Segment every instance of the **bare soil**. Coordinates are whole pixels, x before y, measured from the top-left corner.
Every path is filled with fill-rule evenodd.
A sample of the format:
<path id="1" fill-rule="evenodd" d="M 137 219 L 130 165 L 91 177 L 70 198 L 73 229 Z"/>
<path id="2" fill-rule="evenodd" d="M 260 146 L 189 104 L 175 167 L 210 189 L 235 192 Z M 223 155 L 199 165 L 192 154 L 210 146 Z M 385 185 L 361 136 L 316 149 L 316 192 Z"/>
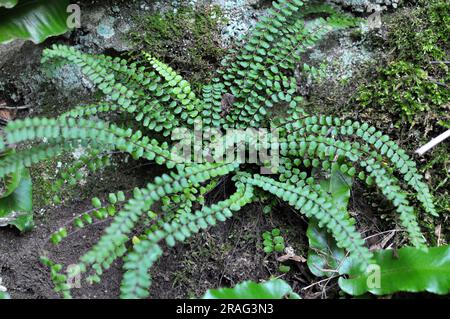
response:
<path id="1" fill-rule="evenodd" d="M 151 289 L 151 298 L 189 298 L 202 296 L 208 288 L 231 286 L 245 280 L 264 280 L 272 275 L 281 276 L 277 271 L 277 263 L 274 256 L 266 256 L 262 250 L 261 237 L 262 232 L 283 225 L 283 230 L 289 230 L 288 245 L 292 243 L 300 249 L 306 247 L 303 236 L 302 218 L 294 215 L 292 211 L 280 211 L 272 216 L 264 215 L 259 207 L 255 205 L 240 212 L 235 218 L 208 231 L 199 234 L 186 243 L 166 251 L 152 272 L 154 282 Z M 13 298 L 27 299 L 58 298 L 58 294 L 54 292 L 48 268 L 40 264 L 39 257 L 44 254 L 65 265 L 75 264 L 78 257 L 95 243 L 108 223 L 95 224 L 73 233 L 57 248 L 48 242 L 51 233 L 72 220 L 74 212 L 79 213 L 90 209 L 90 201 L 75 201 L 70 204 L 48 210 L 44 215 L 37 218 L 37 227 L 30 233 L 22 234 L 11 228 L 0 229 L 0 274 L 6 287 Z M 118 298 L 122 274 L 121 261 L 117 261 L 105 274 L 101 283 L 91 286 L 84 283 L 81 288 L 73 290 L 73 298 Z M 310 280 L 306 265 L 297 263 L 292 274 L 284 276 L 290 278 L 295 289 L 299 288 L 299 280 L 306 282 Z"/>

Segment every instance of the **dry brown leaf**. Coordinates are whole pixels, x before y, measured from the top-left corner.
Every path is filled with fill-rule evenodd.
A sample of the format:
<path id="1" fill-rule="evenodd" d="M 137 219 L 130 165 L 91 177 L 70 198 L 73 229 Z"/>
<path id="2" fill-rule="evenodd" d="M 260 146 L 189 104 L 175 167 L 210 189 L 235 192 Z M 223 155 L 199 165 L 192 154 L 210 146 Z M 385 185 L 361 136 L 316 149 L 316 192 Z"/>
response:
<path id="1" fill-rule="evenodd" d="M 296 255 L 293 248 L 289 246 L 285 248 L 285 255 L 282 256 L 276 259 L 278 260 L 276 261 L 283 262 L 290 260 L 297 262 L 304 263 L 307 261 L 303 256 L 300 256 Z"/>

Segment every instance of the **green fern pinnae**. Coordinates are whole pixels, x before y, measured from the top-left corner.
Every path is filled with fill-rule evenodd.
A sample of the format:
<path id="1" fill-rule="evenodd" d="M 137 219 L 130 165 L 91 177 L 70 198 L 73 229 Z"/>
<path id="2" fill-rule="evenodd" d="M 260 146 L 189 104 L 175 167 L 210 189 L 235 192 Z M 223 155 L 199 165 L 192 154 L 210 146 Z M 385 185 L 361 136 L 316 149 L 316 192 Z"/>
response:
<path id="1" fill-rule="evenodd" d="M 237 191 L 227 199 L 208 207 L 204 207 L 196 212 L 185 211 L 178 215 L 178 220 L 163 224 L 161 228 L 153 231 L 144 239 L 134 246 L 133 251 L 124 258 L 124 268 L 126 271 L 124 275 L 121 287 L 121 297 L 126 299 L 135 298 L 143 298 L 148 297 L 151 283 L 151 278 L 149 272 L 151 267 L 162 254 L 162 250 L 159 242 L 164 240 L 169 247 L 175 246 L 176 241 L 183 241 L 195 234 L 202 229 L 206 229 L 210 226 L 214 226 L 218 221 L 223 222 L 228 218 L 232 217 L 233 213 L 238 211 L 244 206 L 252 201 L 253 197 L 253 189 L 251 185 L 237 182 L 236 185 Z"/>
<path id="2" fill-rule="evenodd" d="M 258 127 L 266 116 L 269 109 L 279 102 L 287 102 L 293 107 L 297 106 L 294 96 L 296 91 L 297 85 L 295 77 L 284 74 L 293 72 L 301 56 L 299 53 L 304 51 L 313 44 L 318 41 L 331 30 L 343 28 L 355 25 L 355 19 L 347 16 L 337 14 L 330 9 L 328 13 L 334 12 L 328 19 L 320 18 L 306 25 L 302 18 L 302 2 L 282 0 L 274 3 L 274 8 L 269 10 L 268 14 L 259 21 L 246 44 L 233 58 L 233 50 L 221 63 L 227 68 L 218 71 L 221 78 L 214 79 L 215 83 L 207 87 L 204 97 L 208 100 L 205 107 L 205 111 L 202 115 L 204 122 L 215 126 L 245 128 L 249 126 Z M 236 100 L 230 113 L 222 117 L 221 102 L 225 93 L 233 95 Z"/>
<path id="3" fill-rule="evenodd" d="M 178 74 L 169 66 L 161 62 L 147 53 L 144 53 L 144 55 L 150 63 L 151 66 L 161 75 L 168 85 L 170 87 L 172 99 L 177 102 L 172 105 L 174 115 L 175 113 L 190 125 L 194 124 L 194 121 L 202 110 L 202 104 L 193 91 L 189 83 Z"/>
<path id="4" fill-rule="evenodd" d="M 98 115 L 102 113 L 106 113 L 118 111 L 119 108 L 118 105 L 110 102 L 100 102 L 92 104 L 85 105 L 81 105 L 74 108 L 64 113 L 59 116 L 61 118 L 66 118 L 73 117 L 71 118 L 89 117 Z"/>
<path id="5" fill-rule="evenodd" d="M 94 121 L 92 120 L 68 118 L 49 119 L 41 118 L 28 119 L 15 121 L 8 124 L 4 131 L 6 136 L 6 144 L 11 145 L 18 143 L 40 139 L 47 139 L 51 142 L 57 142 L 62 143 L 61 148 L 73 148 L 82 141 L 86 142 L 90 141 L 110 148 L 129 153 L 135 158 L 145 158 L 149 160 L 154 160 L 161 165 L 164 164 L 172 169 L 177 163 L 168 149 L 168 145 L 164 143 L 160 145 L 158 141 L 152 140 L 145 136 L 139 131 L 134 132 L 130 129 L 126 130 L 99 120 Z M 29 159 L 26 156 L 21 163 L 27 166 L 40 160 L 38 157 Z M 0 176 L 4 176 L 5 172 L 3 172 L 4 167 L 9 166 L 8 161 L 3 161 L 0 164 Z M 17 153 L 17 157 L 22 153 L 32 155 L 32 151 L 29 150 Z M 42 158 L 43 159 L 48 158 L 50 155 Z"/>
<path id="6" fill-rule="evenodd" d="M 366 181 L 370 185 L 372 180 L 393 204 L 413 246 L 421 246 L 425 243 L 414 212 L 398 177 L 415 190 L 426 211 L 435 215 L 435 210 L 430 192 L 410 157 L 387 137 L 370 125 L 349 121 L 341 122 L 339 118 L 309 116 L 300 106 L 302 98 L 296 95 L 297 84 L 294 72 L 302 53 L 333 30 L 354 25 L 356 20 L 336 13 L 328 7 L 322 11 L 328 15 L 305 25 L 303 19 L 321 8 L 302 10 L 300 0 L 278 0 L 258 24 L 244 47 L 238 51 L 230 50 L 230 55 L 222 61 L 223 68 L 212 82 L 203 86 L 199 97 L 194 93 L 189 83 L 170 67 L 146 53 L 146 64 L 129 63 L 124 59 L 90 55 L 68 47 L 56 45 L 44 51 L 43 62 L 61 62 L 76 64 L 104 95 L 104 99 L 96 104 L 78 106 L 54 119 L 36 118 L 9 122 L 0 139 L 0 151 L 19 145 L 20 151 L 7 155 L 0 163 L 0 178 L 23 166 L 27 166 L 82 146 L 87 155 L 70 164 L 62 171 L 53 188 L 56 193 L 65 183 L 76 184 L 82 176 L 78 171 L 83 167 L 93 171 L 108 165 L 110 156 L 115 152 L 131 154 L 134 159 L 145 159 L 168 167 L 171 173 L 158 177 L 144 188 L 135 188 L 132 197 L 127 200 L 123 192 L 109 194 L 107 205 L 95 197 L 92 203 L 94 208 L 78 216 L 70 227 L 60 229 L 51 236 L 55 244 L 71 234 L 67 232 L 104 219 L 112 219 L 98 243 L 81 257 L 78 270 L 88 274 L 87 282 L 96 282 L 117 258 L 125 256 L 125 274 L 121 290 L 122 296 L 128 298 L 146 297 L 151 283 L 150 269 L 162 254 L 163 242 L 169 247 L 229 217 L 246 204 L 259 200 L 283 200 L 308 217 L 317 219 L 333 236 L 339 245 L 366 266 L 372 257 L 349 215 L 334 208 L 327 194 L 316 183 L 310 172 L 311 167 L 326 173 L 338 166 L 343 173 Z M 151 139 L 143 133 L 150 130 L 166 137 L 178 128 L 186 131 L 186 141 L 194 136 L 187 130 L 199 122 L 203 123 L 204 133 L 212 136 L 211 142 L 193 148 L 209 160 L 218 151 L 235 151 L 241 146 L 250 151 L 263 150 L 275 151 L 281 148 L 279 173 L 271 178 L 253 174 L 255 166 L 238 165 L 246 159 L 238 158 L 233 164 L 216 159 L 217 164 L 180 163 L 178 156 L 169 151 L 170 144 Z M 279 132 L 279 143 L 270 132 L 268 140 L 261 141 L 252 133 L 271 119 L 270 109 L 275 106 L 287 107 L 287 118 L 276 118 L 274 122 Z M 231 176 L 237 191 L 226 200 L 207 206 L 207 194 Z M 98 119 L 103 115 L 120 112 L 136 120 L 142 131 L 123 128 Z M 47 261 L 57 288 L 66 296 L 70 296 L 60 265 Z M 128 253 L 130 235 L 142 221 L 151 222 L 150 228 L 133 241 L 133 251 Z M 161 210 L 157 215 L 151 209 L 155 203 L 161 203 Z M 227 128 L 245 129 L 228 136 Z M 264 159 L 258 159 L 256 166 L 265 167 Z"/>
<path id="7" fill-rule="evenodd" d="M 89 79 L 95 83 L 103 93 L 107 95 L 121 107 L 130 112 L 135 112 L 136 107 L 133 103 L 133 99 L 135 92 L 124 85 L 116 81 L 114 73 L 110 72 L 97 61 L 96 57 L 84 54 L 76 50 L 72 47 L 68 47 L 61 45 L 54 45 L 52 49 L 48 49 L 44 50 L 41 62 L 46 63 L 52 60 L 63 59 L 80 67 L 83 73 L 89 77 Z"/>
<path id="8" fill-rule="evenodd" d="M 427 212 L 432 215 L 437 216 L 432 196 L 427 185 L 422 181 L 422 177 L 418 172 L 415 162 L 408 156 L 406 152 L 402 149 L 386 135 L 379 131 L 374 127 L 366 123 L 361 123 L 348 120 L 343 123 L 338 118 L 327 116 L 319 116 L 321 117 L 312 116 L 286 124 L 286 135 L 293 139 L 297 131 L 299 135 L 310 134 L 317 134 L 339 136 L 356 138 L 361 140 L 366 144 L 372 147 L 371 151 L 389 161 L 403 177 L 404 181 L 417 192 L 417 197 Z"/>
<path id="9" fill-rule="evenodd" d="M 326 227 L 336 240 L 339 246 L 348 249 L 351 255 L 361 261 L 361 267 L 365 268 L 370 262 L 372 255 L 364 245 L 364 241 L 351 220 L 349 220 L 345 212 L 339 211 L 328 199 L 328 197 L 320 192 L 320 188 L 313 188 L 301 182 L 297 183 L 297 186 L 279 182 L 271 178 L 258 175 L 250 177 L 242 177 L 242 181 L 263 189 L 280 198 L 297 209 L 308 217 L 313 217 L 319 220 L 319 227 Z"/>
<path id="10" fill-rule="evenodd" d="M 424 245 L 425 241 L 418 225 L 415 214 L 414 209 L 410 206 L 405 194 L 399 185 L 398 180 L 385 170 L 373 157 L 366 159 L 361 151 L 359 144 L 354 143 L 347 141 L 341 141 L 320 136 L 309 135 L 305 137 L 297 137 L 294 135 L 289 135 L 289 143 L 281 143 L 281 154 L 303 159 L 303 164 L 307 167 L 311 166 L 328 170 L 332 165 L 336 165 L 336 158 L 343 157 L 366 170 L 371 177 L 382 192 L 394 205 L 404 226 L 408 231 L 412 244 L 419 247 Z M 343 164 L 340 169 L 351 176 L 355 176 L 356 169 Z"/>
<path id="11" fill-rule="evenodd" d="M 164 136 L 169 136 L 172 128 L 180 126 L 178 118 L 166 108 L 174 105 L 175 101 L 171 100 L 170 90 L 161 82 L 161 78 L 154 72 L 143 72 L 142 67 L 140 68 L 133 64 L 130 67 L 125 60 L 118 58 L 114 59 L 103 56 L 97 57 L 82 53 L 71 47 L 67 47 L 62 45 L 55 45 L 50 49 L 44 50 L 43 54 L 42 63 L 46 63 L 52 60 L 62 60 L 79 66 L 81 70 L 100 90 L 112 103 L 108 103 L 115 105 L 111 110 L 119 109 L 131 114 L 136 114 L 135 119 L 142 122 L 144 126 L 158 132 L 163 132 Z M 101 103 L 97 109 L 94 105 L 89 107 L 90 112 L 95 113 L 103 111 L 107 111 L 108 107 L 105 103 Z M 124 84 L 117 80 L 125 77 Z"/>
<path id="12" fill-rule="evenodd" d="M 93 198 L 92 201 L 93 208 L 78 215 L 73 218 L 66 224 L 51 235 L 50 240 L 52 244 L 56 245 L 60 244 L 63 239 L 73 234 L 79 229 L 83 228 L 96 222 L 100 222 L 112 217 L 114 217 L 118 210 L 119 206 L 126 200 L 126 195 L 123 191 L 108 194 L 108 203 L 104 204 L 97 198 Z"/>
<path id="13" fill-rule="evenodd" d="M 203 122 L 207 128 L 220 128 L 221 126 L 222 101 L 223 95 L 225 91 L 225 85 L 219 81 L 218 77 L 214 79 L 215 83 L 206 85 L 202 88 L 203 110 L 201 113 L 201 117 Z"/>
<path id="14" fill-rule="evenodd" d="M 148 184 L 146 188 L 136 191 L 133 198 L 128 201 L 120 212 L 118 212 L 112 223 L 105 231 L 105 233 L 91 250 L 81 257 L 81 261 L 86 265 L 93 265 L 97 275 L 101 275 L 103 269 L 107 269 L 113 260 L 121 256 L 126 252 L 122 249 L 124 244 L 128 241 L 128 236 L 144 212 L 148 211 L 155 202 L 159 201 L 163 197 L 172 194 L 181 192 L 192 184 L 197 187 L 203 182 L 215 177 L 225 175 L 237 169 L 239 164 L 231 163 L 233 164 L 207 164 L 190 167 L 186 167 L 184 172 L 179 175 L 174 174 L 168 175 L 163 175 L 155 179 L 154 183 Z"/>
<path id="15" fill-rule="evenodd" d="M 111 165 L 111 153 L 103 153 L 99 150 L 95 149 L 93 150 L 87 150 L 85 155 L 82 156 L 78 159 L 71 163 L 68 163 L 66 167 L 58 173 L 56 180 L 52 184 L 51 189 L 54 194 L 56 194 L 61 191 L 62 188 L 66 183 L 73 186 L 79 182 L 84 178 L 84 174 L 81 173 L 83 169 L 93 172 Z M 55 196 L 54 200 L 59 198 Z"/>
<path id="16" fill-rule="evenodd" d="M 147 240 L 141 240 L 133 249 L 133 251 L 126 256 L 124 260 L 124 269 L 126 270 L 123 276 L 121 287 L 121 298 L 126 299 L 132 299 L 145 298 L 149 296 L 149 288 L 152 282 L 150 274 L 148 272 L 149 270 L 159 258 L 163 252 L 160 246 L 153 241 Z"/>
<path id="17" fill-rule="evenodd" d="M 47 159 L 53 158 L 61 154 L 70 150 L 74 149 L 80 145 L 80 143 L 71 141 L 64 143 L 62 143 L 62 140 L 59 140 L 61 143 L 50 143 L 38 145 L 9 155 L 0 162 L 0 179 L 11 173 L 17 171 L 21 168 L 25 167 L 29 167 L 34 164 L 38 163 Z"/>
<path id="18" fill-rule="evenodd" d="M 354 19 L 343 16 L 333 16 L 326 19 L 320 18 L 305 26 L 305 22 L 294 13 L 285 21 L 283 29 L 270 36 L 277 40 L 267 42 L 257 37 L 264 33 L 257 32 L 249 41 L 247 45 L 242 49 L 242 53 L 236 57 L 236 62 L 231 63 L 229 68 L 223 72 L 224 83 L 228 84 L 229 90 L 238 100 L 234 105 L 234 111 L 226 117 L 225 128 L 230 125 L 243 128 L 249 126 L 258 127 L 267 113 L 267 109 L 280 102 L 291 103 L 297 87 L 296 78 L 285 75 L 285 72 L 293 72 L 301 57 L 299 53 L 304 51 L 310 46 L 318 41 L 331 30 L 348 27 L 354 25 Z M 278 20 L 270 19 L 265 31 L 275 28 L 270 24 Z M 267 37 L 266 32 L 263 36 Z"/>

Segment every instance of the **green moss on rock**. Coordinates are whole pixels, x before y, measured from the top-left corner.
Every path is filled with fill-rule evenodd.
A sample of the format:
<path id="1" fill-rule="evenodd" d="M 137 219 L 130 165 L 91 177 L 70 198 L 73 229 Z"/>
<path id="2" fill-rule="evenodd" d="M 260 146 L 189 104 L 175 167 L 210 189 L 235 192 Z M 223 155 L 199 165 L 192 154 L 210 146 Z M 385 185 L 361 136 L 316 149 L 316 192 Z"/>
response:
<path id="1" fill-rule="evenodd" d="M 450 100 L 450 76 L 448 58 L 450 51 L 450 2 L 443 0 L 433 0 L 424 2 L 416 8 L 403 10 L 391 16 L 386 22 L 388 34 L 386 43 L 387 49 L 391 53 L 389 65 L 379 69 L 377 78 L 370 84 L 361 88 L 359 92 L 359 100 L 363 106 L 381 110 L 390 114 L 400 122 L 406 120 L 410 123 L 419 122 L 424 111 L 431 111 L 442 117 L 447 113 L 446 106 Z"/>
<path id="2" fill-rule="evenodd" d="M 173 11 L 162 13 L 154 13 L 140 18 L 138 29 L 130 34 L 138 49 L 130 54 L 135 58 L 140 58 L 140 49 L 145 51 L 171 65 L 195 86 L 208 80 L 217 66 L 224 54 L 220 41 L 220 26 L 224 21 L 220 6 L 203 6 L 195 8 L 190 6 L 184 6 Z"/>

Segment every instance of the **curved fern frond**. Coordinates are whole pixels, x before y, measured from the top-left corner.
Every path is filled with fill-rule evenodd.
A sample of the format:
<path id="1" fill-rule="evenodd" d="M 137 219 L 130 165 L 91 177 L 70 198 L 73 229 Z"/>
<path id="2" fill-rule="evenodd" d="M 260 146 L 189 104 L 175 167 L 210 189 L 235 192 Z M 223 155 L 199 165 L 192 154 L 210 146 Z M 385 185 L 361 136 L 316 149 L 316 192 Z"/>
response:
<path id="1" fill-rule="evenodd" d="M 23 167 L 29 167 L 44 160 L 55 157 L 67 151 L 74 149 L 80 145 L 80 143 L 72 141 L 62 143 L 64 141 L 60 139 L 45 144 L 41 144 L 15 153 L 9 154 L 2 159 L 0 163 L 0 179 L 7 175 L 18 170 Z"/>
<path id="2" fill-rule="evenodd" d="M 263 189 L 278 197 L 297 209 L 308 217 L 313 217 L 317 219 L 320 227 L 326 227 L 336 240 L 339 247 L 347 249 L 351 255 L 361 261 L 361 267 L 365 268 L 370 262 L 372 255 L 366 247 L 360 234 L 356 229 L 351 220 L 349 220 L 345 213 L 336 209 L 332 203 L 328 201 L 326 196 L 323 196 L 320 187 L 314 188 L 305 184 L 300 182 L 295 186 L 289 184 L 278 182 L 270 178 L 258 175 L 250 177 L 244 176 L 240 179 L 245 182 Z"/>
<path id="3" fill-rule="evenodd" d="M 406 152 L 402 149 L 386 135 L 379 131 L 374 127 L 366 123 L 361 123 L 347 120 L 343 123 L 339 118 L 328 116 L 312 116 L 286 124 L 286 136 L 291 136 L 298 131 L 298 135 L 313 134 L 320 134 L 324 136 L 330 135 L 335 136 L 344 136 L 359 139 L 372 147 L 372 151 L 376 151 L 381 156 L 389 161 L 403 176 L 404 181 L 416 191 L 419 201 L 422 203 L 425 210 L 432 215 L 437 216 L 432 196 L 427 185 L 422 181 L 422 177 L 418 172 L 415 162 L 408 156 Z"/>
<path id="4" fill-rule="evenodd" d="M 77 118 L 84 117 L 84 116 L 88 117 L 97 115 L 103 113 L 113 112 L 119 109 L 118 105 L 110 102 L 101 102 L 92 104 L 85 105 L 81 105 L 74 108 L 64 113 L 59 116 L 61 118 L 70 118 L 68 117 Z"/>
<path id="5" fill-rule="evenodd" d="M 98 88 L 107 98 L 109 103 L 115 106 L 110 106 L 111 110 L 122 110 L 128 113 L 133 114 L 137 113 L 135 119 L 142 122 L 144 126 L 157 132 L 163 132 L 164 136 L 170 135 L 170 129 L 180 126 L 179 120 L 166 108 L 172 106 L 174 101 L 171 101 L 170 91 L 161 83 L 162 79 L 154 72 L 144 72 L 143 67 L 138 68 L 136 64 L 128 65 L 126 60 L 118 58 L 114 58 L 103 56 L 94 56 L 77 51 L 73 47 L 69 47 L 62 45 L 55 45 L 50 49 L 45 49 L 43 53 L 42 63 L 46 63 L 52 60 L 62 60 L 77 65 L 81 70 Z M 105 108 L 104 104 L 99 108 Z"/>
<path id="6" fill-rule="evenodd" d="M 130 129 L 122 129 L 115 125 L 98 120 L 94 121 L 92 120 L 68 118 L 49 119 L 43 118 L 28 118 L 24 120 L 19 120 L 12 122 L 4 129 L 6 144 L 10 145 L 22 142 L 40 139 L 47 139 L 52 142 L 66 143 L 70 141 L 77 143 L 89 141 L 104 145 L 104 147 L 111 149 L 115 149 L 129 153 L 135 158 L 145 158 L 149 160 L 154 160 L 160 165 L 165 164 L 172 169 L 177 163 L 168 149 L 167 143 L 160 144 L 157 140 L 150 140 L 147 136 L 143 136 L 141 131 L 134 132 Z"/>
<path id="7" fill-rule="evenodd" d="M 161 75 L 167 84 L 170 91 L 171 96 L 174 101 L 175 102 L 170 104 L 173 113 L 179 115 L 179 117 L 190 125 L 192 125 L 197 117 L 202 111 L 202 104 L 193 91 L 189 83 L 185 80 L 170 67 L 147 53 L 144 53 L 144 55 L 159 75 Z"/>
<path id="8" fill-rule="evenodd" d="M 168 175 L 165 174 L 160 177 L 155 178 L 154 183 L 147 184 L 147 187 L 135 192 L 134 197 L 128 201 L 120 212 L 119 211 L 110 226 L 106 229 L 104 234 L 92 249 L 81 257 L 81 261 L 86 265 L 92 265 L 98 275 L 102 275 L 102 269 L 107 269 L 116 258 L 122 256 L 127 251 L 123 249 L 125 243 L 129 240 L 127 235 L 131 232 L 142 214 L 150 209 L 152 205 L 163 197 L 171 194 L 181 192 L 185 189 L 190 187 L 190 184 L 197 185 L 214 177 L 225 175 L 237 169 L 238 165 L 233 163 L 231 164 L 210 164 L 200 165 L 193 167 L 187 167 L 183 173 L 179 175 L 174 174 Z"/>
<path id="9" fill-rule="evenodd" d="M 119 257 L 126 256 L 124 266 L 126 271 L 121 288 L 122 298 L 148 297 L 151 278 L 149 271 L 161 255 L 164 245 L 171 246 L 227 218 L 250 202 L 259 201 L 276 203 L 279 198 L 327 229 L 341 247 L 366 266 L 372 257 L 349 215 L 334 206 L 327 192 L 317 185 L 314 175 L 339 170 L 349 176 L 360 178 L 370 185 L 374 182 L 399 214 L 399 218 L 413 245 L 422 246 L 425 242 L 406 192 L 402 188 L 406 184 L 415 190 L 418 198 L 428 213 L 436 215 L 431 193 L 410 157 L 385 135 L 368 124 L 342 120 L 331 116 L 310 116 L 301 107 L 302 98 L 297 91 L 298 71 L 314 75 L 314 69 L 300 65 L 302 54 L 333 30 L 355 25 L 358 20 L 336 12 L 329 6 L 308 5 L 304 9 L 302 0 L 277 0 L 257 24 L 240 50 L 230 49 L 213 81 L 204 85 L 200 95 L 172 68 L 144 52 L 144 61 L 131 63 L 121 58 L 87 54 L 59 44 L 44 50 L 42 62 L 56 68 L 62 63 L 74 64 L 103 94 L 100 102 L 79 106 L 53 119 L 39 118 L 11 121 L 1 133 L 0 151 L 16 147 L 16 152 L 9 152 L 0 160 L 0 179 L 18 169 L 81 147 L 86 151 L 85 156 L 67 165 L 51 188 L 56 192 L 66 183 L 74 185 L 84 176 L 79 170 L 95 170 L 109 165 L 109 159 L 115 153 L 131 154 L 133 158 L 155 162 L 168 168 L 168 173 L 156 178 L 144 188 L 135 188 L 133 194 L 112 193 L 107 196 L 108 205 L 97 198 L 92 199 L 93 209 L 86 211 L 52 235 L 51 241 L 58 244 L 69 232 L 94 222 L 111 221 L 98 242 L 80 258 L 76 273 L 87 273 L 87 282 L 98 282 L 102 274 Z M 43 262 L 49 266 L 56 289 L 66 297 L 70 297 L 70 288 L 65 281 L 75 273 L 63 271 L 63 266 L 44 258 Z M 230 178 L 235 184 L 235 192 L 227 199 L 214 204 L 215 198 L 206 195 Z M 272 178 L 252 174 L 259 168 L 276 168 L 279 158 L 279 174 Z M 130 237 L 142 222 L 151 227 L 132 240 L 134 246 L 129 253 Z M 269 123 L 281 107 L 285 108 L 287 116 Z M 100 119 L 111 115 L 123 124 L 113 124 Z M 130 119 L 135 120 L 138 131 L 127 127 Z M 170 139 L 161 140 L 173 133 Z"/>
<path id="10" fill-rule="evenodd" d="M 342 157 L 365 169 L 385 196 L 392 202 L 400 216 L 403 225 L 408 231 L 410 240 L 412 244 L 419 247 L 425 245 L 425 240 L 420 230 L 413 207 L 411 207 L 404 192 L 402 190 L 397 179 L 384 169 L 381 164 L 377 162 L 375 158 L 363 156 L 359 144 L 346 141 L 341 141 L 320 136 L 310 135 L 296 139 L 294 142 L 286 143 L 281 143 L 281 154 L 293 156 L 297 158 L 301 158 L 303 163 L 307 167 L 321 167 L 328 170 L 332 165 L 337 165 L 335 162 L 337 157 Z M 339 169 L 353 177 L 356 173 L 355 168 L 349 168 L 344 163 Z M 289 140 L 295 139 L 295 135 L 291 135 Z"/>
<path id="11" fill-rule="evenodd" d="M 59 202 L 59 198 L 56 194 L 60 191 L 65 184 L 75 185 L 81 181 L 85 177 L 83 173 L 82 174 L 83 169 L 93 172 L 111 165 L 111 154 L 102 152 L 102 151 L 95 149 L 91 150 L 86 150 L 86 154 L 81 156 L 80 158 L 71 163 L 67 163 L 67 167 L 66 167 L 58 173 L 56 180 L 52 183 L 51 190 L 55 194 L 54 201 Z"/>
<path id="12" fill-rule="evenodd" d="M 170 223 L 165 223 L 161 228 L 151 232 L 145 240 L 141 240 L 125 258 L 124 268 L 126 269 L 121 286 L 121 297 L 126 299 L 135 298 L 143 298 L 148 297 L 151 283 L 151 278 L 148 271 L 151 267 L 161 255 L 162 251 L 159 242 L 164 240 L 169 247 L 175 246 L 176 241 L 183 241 L 200 231 L 214 225 L 219 221 L 222 222 L 233 215 L 233 212 L 239 211 L 242 207 L 251 202 L 253 197 L 253 191 L 252 186 L 243 184 L 238 182 L 236 185 L 237 191 L 227 199 L 209 207 L 205 207 L 193 213 L 185 211 L 179 215 L 178 220 Z"/>
<path id="13" fill-rule="evenodd" d="M 330 8 L 327 13 L 332 14 L 327 18 L 321 18 L 305 23 L 301 8 L 303 2 L 283 0 L 274 2 L 274 9 L 269 10 L 269 15 L 261 19 L 255 28 L 247 43 L 236 56 L 225 60 L 226 69 L 220 72 L 223 78 L 226 92 L 232 94 L 236 100 L 233 104 L 230 114 L 226 116 L 226 120 L 222 123 L 224 127 L 230 127 L 245 128 L 249 126 L 258 127 L 266 117 L 268 109 L 281 102 L 289 104 L 295 104 L 294 97 L 297 87 L 297 81 L 294 75 L 294 71 L 301 58 L 301 53 L 325 36 L 330 31 L 355 25 L 356 21 L 351 17 L 333 12 Z"/>

